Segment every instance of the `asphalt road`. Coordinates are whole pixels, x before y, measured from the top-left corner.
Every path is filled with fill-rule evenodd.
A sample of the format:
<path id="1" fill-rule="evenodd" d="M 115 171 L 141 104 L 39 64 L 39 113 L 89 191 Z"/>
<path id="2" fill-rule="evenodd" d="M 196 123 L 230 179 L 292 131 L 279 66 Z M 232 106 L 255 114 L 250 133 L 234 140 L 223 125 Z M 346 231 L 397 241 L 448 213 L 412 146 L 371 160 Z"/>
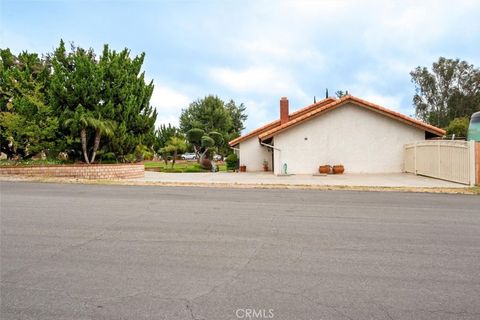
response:
<path id="1" fill-rule="evenodd" d="M 332 191 L 187 188 L 16 183 L 2 182 L 1 187 L 1 319 L 250 319 L 480 319 L 480 196 Z"/>

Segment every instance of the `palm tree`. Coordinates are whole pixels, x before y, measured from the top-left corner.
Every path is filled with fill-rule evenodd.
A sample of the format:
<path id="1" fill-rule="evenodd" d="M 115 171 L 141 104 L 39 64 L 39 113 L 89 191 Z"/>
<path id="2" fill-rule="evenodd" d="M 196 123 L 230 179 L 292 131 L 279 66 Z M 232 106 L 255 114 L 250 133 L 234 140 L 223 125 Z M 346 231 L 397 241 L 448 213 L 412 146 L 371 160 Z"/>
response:
<path id="1" fill-rule="evenodd" d="M 72 133 L 80 133 L 80 138 L 82 147 L 82 151 L 85 161 L 88 165 L 90 163 L 88 155 L 87 142 L 87 129 L 95 119 L 91 114 L 87 113 L 83 106 L 79 105 L 76 109 L 71 118 L 67 119 L 64 123 L 65 126 L 69 127 Z"/>
<path id="2" fill-rule="evenodd" d="M 102 119 L 101 117 L 95 117 L 92 113 L 85 110 L 80 104 L 76 109 L 71 118 L 67 119 L 64 123 L 64 125 L 69 127 L 72 133 L 80 133 L 80 137 L 84 161 L 88 164 L 93 163 L 99 146 L 102 134 L 106 136 L 112 136 L 116 127 L 116 123 L 114 121 Z M 88 155 L 87 134 L 87 130 L 90 128 L 95 130 L 95 136 L 92 154 L 90 159 Z"/>
<path id="3" fill-rule="evenodd" d="M 161 152 L 165 154 L 169 153 L 173 153 L 172 165 L 172 169 L 174 167 L 176 159 L 178 152 L 183 152 L 187 149 L 187 145 L 185 140 L 182 138 L 177 136 L 173 136 L 168 140 L 166 145 L 165 147 L 161 149 Z"/>
<path id="4" fill-rule="evenodd" d="M 100 117 L 96 119 L 92 119 L 91 123 L 91 127 L 96 130 L 95 131 L 95 137 L 92 155 L 91 158 L 90 163 L 93 163 L 95 159 L 96 153 L 97 152 L 102 134 L 109 137 L 113 136 L 114 132 L 116 128 L 116 124 L 114 121 L 101 119 L 101 117 Z"/>

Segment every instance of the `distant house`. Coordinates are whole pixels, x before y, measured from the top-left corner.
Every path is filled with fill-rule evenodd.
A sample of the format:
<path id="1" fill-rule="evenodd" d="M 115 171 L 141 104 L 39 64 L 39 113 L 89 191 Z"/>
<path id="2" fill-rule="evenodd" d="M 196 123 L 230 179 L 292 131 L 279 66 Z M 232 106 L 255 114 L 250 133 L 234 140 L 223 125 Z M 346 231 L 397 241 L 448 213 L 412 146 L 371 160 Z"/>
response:
<path id="1" fill-rule="evenodd" d="M 248 171 L 261 171 L 265 162 L 275 174 L 282 174 L 286 171 L 290 174 L 312 174 L 318 171 L 319 166 L 325 164 L 343 164 L 346 172 L 363 173 L 376 173 L 401 172 L 403 167 L 404 145 L 412 142 L 441 136 L 445 134 L 443 130 L 407 116 L 353 96 L 348 95 L 340 99 L 328 98 L 289 114 L 289 101 L 284 96 L 280 101 L 280 118 L 229 142 L 230 146 L 238 151 L 241 165 L 245 165 Z"/>

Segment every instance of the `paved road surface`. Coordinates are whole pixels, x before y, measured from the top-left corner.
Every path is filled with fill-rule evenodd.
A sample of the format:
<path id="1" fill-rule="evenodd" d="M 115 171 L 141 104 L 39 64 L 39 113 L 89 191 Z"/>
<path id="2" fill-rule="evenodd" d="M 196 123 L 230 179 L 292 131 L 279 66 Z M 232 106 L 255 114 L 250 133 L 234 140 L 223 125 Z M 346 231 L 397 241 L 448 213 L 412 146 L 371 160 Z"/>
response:
<path id="1" fill-rule="evenodd" d="M 480 196 L 422 194 L 325 191 L 183 188 L 14 183 L 3 182 L 1 189 L 1 319 L 289 319 L 480 319 Z"/>

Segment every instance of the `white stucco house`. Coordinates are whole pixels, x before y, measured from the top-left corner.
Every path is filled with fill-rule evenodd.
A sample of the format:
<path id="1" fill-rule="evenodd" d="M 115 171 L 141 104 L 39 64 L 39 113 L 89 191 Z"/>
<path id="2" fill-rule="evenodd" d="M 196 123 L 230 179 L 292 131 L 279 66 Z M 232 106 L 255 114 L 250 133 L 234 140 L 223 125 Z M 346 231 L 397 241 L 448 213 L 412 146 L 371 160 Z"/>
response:
<path id="1" fill-rule="evenodd" d="M 277 174 L 312 174 L 317 172 L 320 165 L 328 164 L 330 165 L 343 164 L 346 172 L 359 173 L 378 173 L 403 172 L 404 144 L 445 135 L 444 130 L 375 104 L 350 95 L 338 99 L 328 98 L 289 114 L 288 98 L 280 98 L 280 118 L 229 142 L 230 146 L 239 154 L 240 165 L 245 165 L 247 171 L 262 171 L 264 162 L 268 163 L 269 170 Z"/>

